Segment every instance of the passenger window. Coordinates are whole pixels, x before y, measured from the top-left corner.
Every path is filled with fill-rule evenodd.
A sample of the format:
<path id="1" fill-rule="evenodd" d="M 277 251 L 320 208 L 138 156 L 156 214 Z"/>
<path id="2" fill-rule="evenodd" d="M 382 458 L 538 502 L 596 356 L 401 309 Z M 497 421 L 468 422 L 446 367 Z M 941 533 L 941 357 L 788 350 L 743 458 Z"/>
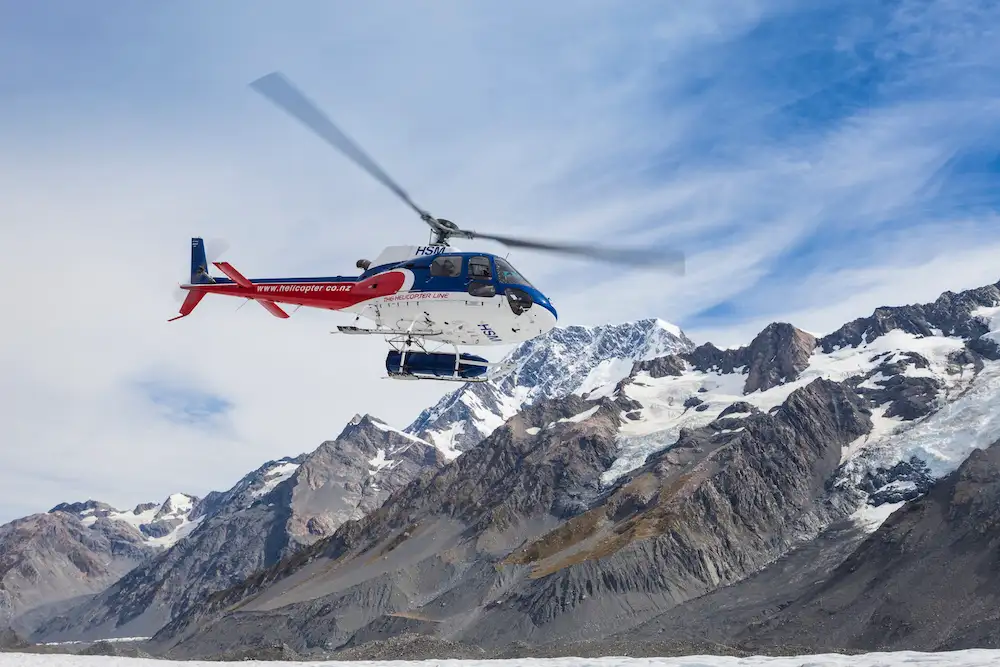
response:
<path id="1" fill-rule="evenodd" d="M 489 280 L 492 278 L 492 274 L 489 259 L 484 257 L 474 257 L 469 260 L 469 277 L 472 279 Z"/>
<path id="2" fill-rule="evenodd" d="M 430 267 L 430 272 L 431 276 L 440 277 L 457 277 L 461 275 L 461 257 L 454 257 L 445 256 L 436 258 L 432 263 Z"/>

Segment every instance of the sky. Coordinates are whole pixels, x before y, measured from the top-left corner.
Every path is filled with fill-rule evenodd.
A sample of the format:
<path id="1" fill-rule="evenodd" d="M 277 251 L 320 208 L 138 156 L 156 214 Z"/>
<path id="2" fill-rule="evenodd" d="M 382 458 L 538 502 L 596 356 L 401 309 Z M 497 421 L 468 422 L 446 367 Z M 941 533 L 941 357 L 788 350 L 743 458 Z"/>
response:
<path id="1" fill-rule="evenodd" d="M 367 412 L 402 428 L 453 386 L 383 380 L 385 342 L 330 336 L 349 316 L 303 310 L 282 321 L 255 305 L 208 297 L 191 317 L 175 322 L 177 284 L 187 279 L 191 236 L 226 239 L 225 259 L 249 276 L 354 274 L 356 259 L 375 257 L 383 246 L 426 242 L 424 223 L 382 187 L 249 89 L 248 82 L 277 69 L 290 76 L 430 212 L 477 230 L 547 239 L 679 248 L 688 254 L 683 277 L 511 250 L 510 261 L 554 300 L 562 323 L 593 325 L 656 316 L 680 325 L 694 341 L 739 346 L 775 319 L 823 334 L 880 306 L 919 302 L 1000 279 L 1000 5 L 982 0 L 690 0 L 681 2 L 582 0 L 569 3 L 436 1 L 343 3 L 236 0 L 135 3 L 0 0 L 0 273 L 6 281 L 0 342 L 0 522 L 88 497 L 126 508 L 180 491 L 198 495 L 224 489 L 267 460 L 305 452 L 336 436 L 354 414 Z M 502 245 L 478 243 L 462 245 L 506 254 Z"/>

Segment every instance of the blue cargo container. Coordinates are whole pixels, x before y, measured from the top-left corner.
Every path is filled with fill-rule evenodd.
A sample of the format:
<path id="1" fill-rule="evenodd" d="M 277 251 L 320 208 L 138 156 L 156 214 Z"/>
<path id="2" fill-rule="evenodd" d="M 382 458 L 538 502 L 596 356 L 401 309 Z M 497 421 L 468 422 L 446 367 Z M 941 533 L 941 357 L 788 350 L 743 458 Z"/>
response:
<path id="1" fill-rule="evenodd" d="M 386 359 L 386 370 L 391 375 L 409 375 L 423 377 L 435 377 L 446 378 L 455 377 L 465 379 L 476 379 L 486 374 L 489 369 L 487 360 L 481 357 L 466 353 L 459 355 L 456 370 L 456 354 L 450 353 L 407 352 L 404 361 L 402 352 L 393 350 L 389 352 Z"/>

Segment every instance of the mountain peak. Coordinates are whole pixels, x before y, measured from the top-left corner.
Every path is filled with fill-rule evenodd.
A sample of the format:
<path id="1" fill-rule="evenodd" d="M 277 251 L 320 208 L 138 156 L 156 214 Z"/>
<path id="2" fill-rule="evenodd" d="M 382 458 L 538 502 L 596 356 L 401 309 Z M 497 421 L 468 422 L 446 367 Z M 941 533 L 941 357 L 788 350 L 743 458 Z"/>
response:
<path id="1" fill-rule="evenodd" d="M 691 350 L 695 344 L 675 325 L 656 317 L 622 323 L 591 326 L 575 325 L 555 328 L 543 335 L 519 345 L 505 357 L 504 362 L 514 366 L 510 372 L 494 381 L 465 385 L 445 396 L 434 406 L 423 411 L 405 431 L 435 445 L 450 458 L 474 446 L 520 410 L 540 399 L 587 393 L 595 388 L 628 377 L 635 362 Z"/>
<path id="2" fill-rule="evenodd" d="M 195 527 L 200 519 L 196 516 L 201 500 L 193 495 L 176 492 L 160 503 L 152 502 L 138 504 L 134 509 L 122 511 L 106 503 L 91 499 L 81 502 L 61 503 L 50 509 L 49 514 L 67 514 L 72 516 L 85 527 L 92 528 L 103 520 L 129 526 L 140 534 L 149 546 L 156 548 L 166 548 L 171 546 Z"/>

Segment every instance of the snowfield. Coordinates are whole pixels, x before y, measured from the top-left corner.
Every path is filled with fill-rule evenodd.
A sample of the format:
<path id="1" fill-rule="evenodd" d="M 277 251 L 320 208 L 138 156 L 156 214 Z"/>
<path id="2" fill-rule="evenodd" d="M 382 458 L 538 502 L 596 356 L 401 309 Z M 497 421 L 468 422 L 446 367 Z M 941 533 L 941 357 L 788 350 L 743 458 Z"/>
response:
<path id="1" fill-rule="evenodd" d="M 1000 650 L 973 649 L 960 651 L 935 653 L 903 652 L 873 653 L 857 655 L 827 654 L 770 658 L 759 656 L 744 658 L 699 655 L 695 656 L 667 658 L 632 658 L 620 657 L 487 660 L 358 661 L 289 662 L 279 661 L 254 661 L 255 667 L 292 667 L 299 665 L 334 667 L 403 667 L 407 666 L 474 667 L 768 667 L 981 667 L 1000 664 Z M 219 663 L 203 661 L 174 661 L 95 656 L 51 655 L 8 653 L 0 653 L 0 667 L 218 667 Z"/>

